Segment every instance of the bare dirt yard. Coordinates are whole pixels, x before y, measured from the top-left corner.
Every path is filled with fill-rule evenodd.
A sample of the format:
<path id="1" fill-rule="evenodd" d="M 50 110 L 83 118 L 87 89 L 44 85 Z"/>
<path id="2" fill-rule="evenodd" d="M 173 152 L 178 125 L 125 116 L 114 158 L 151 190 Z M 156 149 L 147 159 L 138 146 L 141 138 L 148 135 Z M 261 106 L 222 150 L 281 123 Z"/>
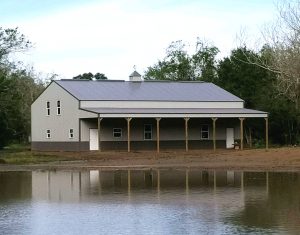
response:
<path id="1" fill-rule="evenodd" d="M 100 152 L 96 151 L 90 152 L 31 152 L 32 155 L 36 155 L 39 161 L 30 162 L 25 164 L 0 164 L 0 171 L 23 170 L 79 170 L 100 169 L 104 170 L 121 169 L 140 169 L 173 168 L 196 168 L 206 170 L 222 170 L 255 171 L 300 171 L 300 147 L 285 147 L 283 148 L 272 148 L 267 151 L 264 149 L 234 150 L 218 150 L 215 152 L 211 150 L 203 150 L 184 152 L 186 151 L 165 151 L 158 153 L 151 151 L 143 151 L 127 153 L 128 152 Z M 47 161 L 42 161 L 45 156 Z"/>

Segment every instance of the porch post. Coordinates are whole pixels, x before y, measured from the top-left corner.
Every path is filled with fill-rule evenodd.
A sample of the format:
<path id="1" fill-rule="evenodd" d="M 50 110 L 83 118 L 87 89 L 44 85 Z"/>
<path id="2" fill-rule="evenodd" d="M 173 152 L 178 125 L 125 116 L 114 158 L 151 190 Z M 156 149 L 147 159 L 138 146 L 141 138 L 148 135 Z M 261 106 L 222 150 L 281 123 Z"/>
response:
<path id="1" fill-rule="evenodd" d="M 81 118 L 79 118 L 78 132 L 78 136 L 79 140 L 78 150 L 81 151 Z"/>
<path id="2" fill-rule="evenodd" d="M 268 138 L 268 118 L 269 117 L 265 118 L 265 142 L 266 140 L 265 147 L 267 151 L 268 149 L 268 143 L 269 145 L 268 141 L 269 143 Z"/>
<path id="3" fill-rule="evenodd" d="M 213 148 L 215 152 L 216 150 L 216 122 L 218 118 L 212 118 L 213 122 Z"/>
<path id="4" fill-rule="evenodd" d="M 240 122 L 240 143 L 241 141 L 240 145 L 240 149 L 243 150 L 243 120 L 244 122 L 245 118 L 239 118 Z"/>
<path id="5" fill-rule="evenodd" d="M 100 126 L 102 119 L 102 117 L 101 119 L 99 113 L 98 116 L 98 150 L 102 151 L 101 150 L 101 141 L 100 137 L 101 131 L 101 124 Z"/>
<path id="6" fill-rule="evenodd" d="M 128 152 L 130 152 L 130 122 L 132 118 L 127 118 L 127 136 L 128 148 Z"/>
<path id="7" fill-rule="evenodd" d="M 188 150 L 188 122 L 190 118 L 186 117 L 184 118 L 185 122 L 185 147 L 187 153 Z"/>
<path id="8" fill-rule="evenodd" d="M 157 130 L 157 138 L 156 136 L 157 142 L 157 153 L 161 152 L 160 151 L 160 125 L 159 125 L 161 118 L 156 118 L 157 126 L 156 124 Z"/>

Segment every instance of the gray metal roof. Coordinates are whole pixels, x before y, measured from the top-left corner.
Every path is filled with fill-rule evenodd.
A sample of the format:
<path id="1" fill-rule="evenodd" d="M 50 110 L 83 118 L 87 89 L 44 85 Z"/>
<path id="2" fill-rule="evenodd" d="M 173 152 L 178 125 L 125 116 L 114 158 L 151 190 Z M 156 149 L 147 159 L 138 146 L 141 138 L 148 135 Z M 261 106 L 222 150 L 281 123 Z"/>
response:
<path id="1" fill-rule="evenodd" d="M 79 100 L 96 100 L 127 101 L 201 101 L 243 101 L 239 98 L 212 83 L 198 82 L 176 82 L 154 81 L 146 81 L 138 82 L 106 80 L 102 81 L 76 80 L 60 80 L 54 81 Z"/>
<path id="2" fill-rule="evenodd" d="M 256 110 L 241 108 L 85 108 L 84 110 L 102 114 L 267 114 L 267 112 L 260 111 Z"/>

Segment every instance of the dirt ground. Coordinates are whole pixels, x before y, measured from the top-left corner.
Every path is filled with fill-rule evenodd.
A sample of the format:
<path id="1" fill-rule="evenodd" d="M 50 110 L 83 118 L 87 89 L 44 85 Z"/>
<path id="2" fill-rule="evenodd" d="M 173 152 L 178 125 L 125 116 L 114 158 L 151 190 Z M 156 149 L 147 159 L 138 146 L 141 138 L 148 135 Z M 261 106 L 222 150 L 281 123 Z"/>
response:
<path id="1" fill-rule="evenodd" d="M 166 151 L 159 153 L 147 151 L 133 152 L 129 153 L 125 152 L 49 152 L 46 154 L 55 157 L 63 157 L 67 159 L 66 161 L 54 161 L 49 163 L 45 163 L 24 165 L 12 165 L 6 164 L 0 165 L 0 171 L 29 170 L 79 170 L 100 169 L 104 170 L 119 169 L 140 169 L 173 168 L 196 168 L 206 170 L 227 170 L 250 171 L 300 171 L 300 147 L 287 147 L 283 148 L 273 148 L 266 151 L 265 149 L 237 150 L 218 150 L 214 152 L 211 150 L 204 150 L 184 152 L 185 151 Z"/>

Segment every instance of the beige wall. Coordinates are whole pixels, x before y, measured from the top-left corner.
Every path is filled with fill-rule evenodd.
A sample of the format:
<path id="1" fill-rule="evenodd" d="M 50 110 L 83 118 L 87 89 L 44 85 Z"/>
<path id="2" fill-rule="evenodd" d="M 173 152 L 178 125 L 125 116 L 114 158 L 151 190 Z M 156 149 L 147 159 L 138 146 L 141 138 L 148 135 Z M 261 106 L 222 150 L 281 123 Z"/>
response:
<path id="1" fill-rule="evenodd" d="M 127 122 L 125 118 L 104 118 L 101 122 L 101 141 L 127 141 Z M 161 119 L 160 124 L 160 140 L 183 140 L 185 137 L 185 126 L 184 119 L 174 118 Z M 131 120 L 131 141 L 139 141 L 144 140 L 144 124 L 152 124 L 153 136 L 152 140 L 156 140 L 156 120 L 153 118 L 144 119 L 146 118 L 136 118 Z M 240 139 L 239 123 L 239 119 L 231 119 L 225 118 L 223 119 L 218 119 L 216 123 L 217 130 L 216 131 L 216 140 L 226 140 L 226 128 L 234 128 L 234 135 L 235 139 Z M 197 118 L 189 120 L 189 140 L 200 140 L 201 125 L 205 124 L 209 124 L 209 139 L 212 140 L 212 119 L 202 119 Z M 89 128 L 97 128 L 97 119 L 83 119 L 81 124 L 82 130 L 82 141 L 89 141 Z M 113 128 L 122 128 L 122 138 L 113 138 Z"/>
<path id="2" fill-rule="evenodd" d="M 244 104 L 241 100 L 241 102 L 184 102 L 176 101 L 178 102 L 156 101 L 81 101 L 80 104 L 81 108 L 100 108 L 98 107 L 105 108 L 244 108 Z"/>
<path id="3" fill-rule="evenodd" d="M 79 141 L 79 118 L 90 117 L 96 117 L 97 115 L 89 112 L 83 111 L 78 109 L 79 105 L 79 101 L 72 96 L 53 81 L 48 87 L 32 105 L 31 108 L 31 131 L 32 141 Z M 61 103 L 61 115 L 57 115 L 56 104 L 59 99 Z M 46 103 L 48 100 L 50 103 L 50 109 L 51 111 L 50 116 L 47 116 L 46 107 Z M 69 138 L 69 129 L 74 129 L 74 138 L 72 139 Z M 51 138 L 49 139 L 46 138 L 46 132 L 47 128 L 51 130 Z"/>

